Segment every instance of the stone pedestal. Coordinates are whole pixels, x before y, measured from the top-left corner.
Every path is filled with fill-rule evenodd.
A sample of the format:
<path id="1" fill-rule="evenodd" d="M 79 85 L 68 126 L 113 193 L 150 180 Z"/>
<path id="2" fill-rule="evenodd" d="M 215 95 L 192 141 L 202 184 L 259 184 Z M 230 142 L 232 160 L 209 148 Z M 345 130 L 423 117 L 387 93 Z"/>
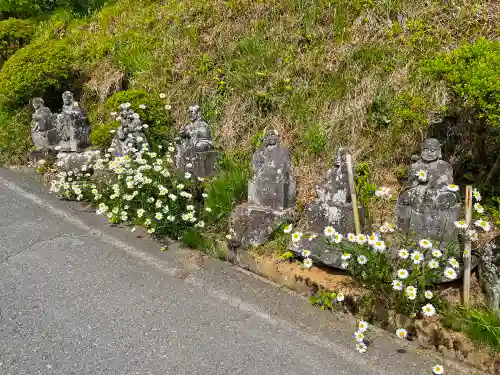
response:
<path id="1" fill-rule="evenodd" d="M 57 156 L 56 166 L 59 170 L 67 172 L 72 171 L 80 171 L 84 165 L 87 167 L 86 170 L 91 171 L 93 163 L 102 157 L 100 151 L 89 151 L 91 150 L 83 152 L 60 152 Z"/>
<path id="2" fill-rule="evenodd" d="M 416 239 L 428 238 L 437 241 L 449 242 L 457 239 L 457 231 L 454 222 L 460 219 L 461 205 L 457 204 L 447 209 L 431 210 L 424 213 L 417 211 L 409 206 L 397 204 L 396 209 L 397 227 L 407 234 L 416 236 Z"/>
<path id="3" fill-rule="evenodd" d="M 264 244 L 268 241 L 270 237 L 283 223 L 291 221 L 294 217 L 294 213 L 293 209 L 281 210 L 275 210 L 268 208 L 253 206 L 247 203 L 236 206 L 230 217 L 230 226 L 234 237 L 238 239 L 238 245 L 243 249 L 253 246 L 259 246 Z"/>

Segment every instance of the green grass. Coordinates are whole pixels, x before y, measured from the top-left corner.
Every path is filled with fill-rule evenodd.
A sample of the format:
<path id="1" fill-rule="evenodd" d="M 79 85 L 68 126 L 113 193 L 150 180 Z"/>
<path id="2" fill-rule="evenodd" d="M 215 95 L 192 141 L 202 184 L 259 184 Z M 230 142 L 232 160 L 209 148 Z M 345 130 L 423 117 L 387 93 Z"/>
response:
<path id="1" fill-rule="evenodd" d="M 494 312 L 481 307 L 472 308 L 460 307 L 452 307 L 443 311 L 442 318 L 445 326 L 459 332 L 463 332 L 476 343 L 486 346 L 496 353 L 500 351 L 500 316 Z"/>

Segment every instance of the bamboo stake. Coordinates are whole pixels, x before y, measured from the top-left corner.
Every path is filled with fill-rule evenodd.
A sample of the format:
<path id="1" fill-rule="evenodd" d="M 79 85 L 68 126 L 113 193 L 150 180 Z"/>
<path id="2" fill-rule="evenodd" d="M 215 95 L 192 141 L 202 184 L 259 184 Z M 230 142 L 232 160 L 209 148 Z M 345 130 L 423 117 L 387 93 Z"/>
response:
<path id="1" fill-rule="evenodd" d="M 469 302 L 470 288 L 471 264 L 471 241 L 466 235 L 465 239 L 464 250 L 464 265 L 463 288 L 463 303 L 468 306 Z M 472 188 L 471 184 L 466 186 L 465 207 L 465 219 L 467 227 L 468 228 L 472 220 Z"/>
<path id="2" fill-rule="evenodd" d="M 351 154 L 347 152 L 346 157 L 349 183 L 351 198 L 353 210 L 355 223 L 355 229 L 357 234 L 361 234 L 361 229 L 359 213 L 358 208 L 357 199 L 354 180 L 354 174 L 352 158 Z"/>

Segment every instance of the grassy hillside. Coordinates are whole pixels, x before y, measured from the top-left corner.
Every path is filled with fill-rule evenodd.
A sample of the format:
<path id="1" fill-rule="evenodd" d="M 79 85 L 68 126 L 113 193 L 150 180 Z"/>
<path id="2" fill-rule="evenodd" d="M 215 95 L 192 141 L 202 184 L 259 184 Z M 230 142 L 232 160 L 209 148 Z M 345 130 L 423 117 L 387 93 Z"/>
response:
<path id="1" fill-rule="evenodd" d="M 83 106 L 88 107 L 95 130 L 109 122 L 103 102 L 115 87 L 167 94 L 166 104 L 171 105 L 171 117 L 178 126 L 187 120 L 187 105 L 198 102 L 212 126 L 217 143 L 226 150 L 251 150 L 257 134 L 267 126 L 275 126 L 293 153 L 299 184 L 300 202 L 311 200 L 315 186 L 321 179 L 338 145 L 350 146 L 356 162 L 367 162 L 375 183 L 393 185 L 404 178 L 411 154 L 416 152 L 422 139 L 429 135 L 437 135 L 445 144 L 448 158 L 456 163 L 462 177 L 483 181 L 495 163 L 496 154 L 489 152 L 478 161 L 473 145 L 484 150 L 499 150 L 497 129 L 468 92 L 463 95 L 453 90 L 458 84 L 444 75 L 425 68 L 442 53 L 448 53 L 468 42 L 474 42 L 483 36 L 488 41 L 498 41 L 500 34 L 500 7 L 497 1 L 475 0 L 436 1 L 432 0 L 178 0 L 162 1 L 140 0 L 118 0 L 86 16 L 65 9 L 53 10 L 43 19 L 38 19 L 31 42 L 10 56 L 0 72 L 0 161 L 21 160 L 26 148 L 27 123 L 24 108 L 33 95 L 42 95 L 54 110 L 59 107 L 60 93 L 68 87 L 76 91 Z M 482 128 L 468 133 L 462 130 L 472 122 Z M 499 57 L 497 49 L 490 54 L 498 64 Z M 488 183 L 494 184 L 498 177 L 494 172 Z M 498 96 L 491 111 L 498 113 Z M 457 148 L 457 133 L 462 146 Z M 478 145 L 478 131 L 483 139 Z"/>

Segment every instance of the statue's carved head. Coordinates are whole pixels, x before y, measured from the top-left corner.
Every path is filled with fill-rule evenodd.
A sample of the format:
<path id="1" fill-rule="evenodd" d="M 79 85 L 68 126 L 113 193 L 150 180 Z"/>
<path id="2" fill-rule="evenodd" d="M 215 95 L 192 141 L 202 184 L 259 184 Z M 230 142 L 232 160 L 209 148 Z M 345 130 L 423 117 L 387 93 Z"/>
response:
<path id="1" fill-rule="evenodd" d="M 278 144 L 279 142 L 279 135 L 277 131 L 272 128 L 269 128 L 266 132 L 265 137 L 264 135 L 263 143 L 266 147 L 269 146 L 273 146 Z"/>
<path id="2" fill-rule="evenodd" d="M 74 97 L 73 93 L 69 91 L 66 91 L 62 94 L 63 104 L 67 106 L 70 105 L 74 102 Z"/>
<path id="3" fill-rule="evenodd" d="M 334 166 L 339 167 L 344 163 L 346 162 L 346 149 L 344 148 L 339 148 L 336 153 L 335 155 L 334 162 Z"/>
<path id="4" fill-rule="evenodd" d="M 44 106 L 44 100 L 41 98 L 37 97 L 32 99 L 32 105 L 35 110 L 36 110 Z"/>
<path id="5" fill-rule="evenodd" d="M 422 147 L 421 156 L 422 160 L 426 161 L 427 162 L 431 162 L 442 158 L 441 147 L 441 145 L 438 140 L 433 138 L 429 138 L 424 141 Z"/>
<path id="6" fill-rule="evenodd" d="M 198 105 L 193 105 L 188 108 L 188 116 L 191 122 L 194 122 L 202 119 L 201 109 L 200 108 Z"/>

